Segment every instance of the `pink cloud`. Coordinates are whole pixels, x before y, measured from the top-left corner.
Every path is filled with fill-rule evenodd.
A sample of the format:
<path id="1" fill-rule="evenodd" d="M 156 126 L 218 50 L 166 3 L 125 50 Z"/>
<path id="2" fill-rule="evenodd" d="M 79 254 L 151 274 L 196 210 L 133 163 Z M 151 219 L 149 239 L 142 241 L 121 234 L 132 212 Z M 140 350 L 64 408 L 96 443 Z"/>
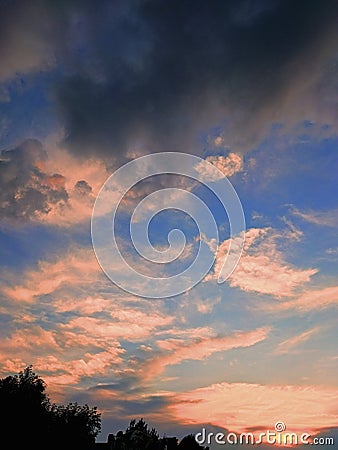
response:
<path id="1" fill-rule="evenodd" d="M 14 302 L 33 303 L 38 296 L 49 294 L 53 292 L 62 286 L 70 287 L 75 285 L 93 283 L 98 277 L 101 271 L 92 249 L 70 248 L 68 252 L 62 255 L 56 260 L 52 262 L 48 261 L 41 261 L 37 270 L 28 270 L 20 280 L 13 280 L 13 286 L 2 286 L 2 292 Z M 15 284 L 16 281 L 20 281 L 20 284 Z"/>
<path id="2" fill-rule="evenodd" d="M 334 307 L 338 305 L 338 286 L 327 287 L 327 288 L 312 290 L 307 291 L 289 301 L 278 302 L 277 304 L 265 306 L 263 307 L 268 311 L 284 311 L 289 310 L 303 312 L 314 310 L 321 310 L 330 307 Z"/>
<path id="3" fill-rule="evenodd" d="M 50 211 L 46 214 L 39 214 L 39 220 L 50 224 L 67 227 L 90 219 L 94 202 L 99 191 L 104 183 L 111 173 L 108 172 L 103 161 L 95 159 L 89 159 L 79 160 L 63 149 L 57 146 L 54 141 L 59 137 L 51 136 L 46 143 L 46 148 L 49 156 L 45 161 L 41 162 L 40 170 L 49 174 L 61 174 L 62 180 L 62 185 L 67 192 L 68 196 L 67 203 L 60 205 L 50 205 Z M 53 183 L 60 181 L 50 176 L 46 178 L 46 182 Z M 81 189 L 82 185 L 87 189 Z"/>
<path id="4" fill-rule="evenodd" d="M 320 331 L 320 327 L 315 327 L 311 329 L 292 337 L 280 343 L 277 347 L 275 351 L 276 354 L 281 354 L 288 353 L 300 344 L 309 340 L 313 335 L 318 333 Z"/>
<path id="5" fill-rule="evenodd" d="M 147 313 L 136 309 L 126 308 L 122 310 L 116 309 L 110 313 L 111 319 L 99 319 L 91 317 L 77 317 L 61 327 L 66 330 L 80 330 L 91 336 L 95 336 L 103 338 L 126 339 L 136 341 L 148 337 L 156 328 L 168 325 L 173 322 L 174 317 L 162 315 L 156 312 Z"/>
<path id="6" fill-rule="evenodd" d="M 216 181 L 224 177 L 229 177 L 243 170 L 243 159 L 241 155 L 232 152 L 225 156 L 222 155 L 218 156 L 210 156 L 206 158 L 207 163 L 208 162 L 212 164 L 207 165 L 202 162 L 198 164 L 195 168 L 197 172 L 201 175 L 202 179 L 208 181 Z"/>
<path id="7" fill-rule="evenodd" d="M 274 424 L 279 421 L 284 422 L 289 432 L 294 432 L 314 434 L 322 428 L 338 426 L 337 410 L 338 390 L 319 386 L 273 385 L 265 385 L 242 383 L 229 383 L 223 382 L 176 395 L 174 405 L 170 408 L 174 411 L 177 420 L 186 424 L 202 424 L 209 423 L 217 427 L 225 428 L 233 432 L 241 433 L 253 428 L 262 432 L 268 430 L 274 431 Z"/>
<path id="8" fill-rule="evenodd" d="M 2 354 L 11 354 L 14 352 L 17 356 L 29 352 L 53 351 L 59 348 L 59 346 L 56 340 L 56 334 L 52 331 L 48 331 L 37 325 L 33 325 L 29 328 L 25 327 L 15 331 L 9 336 L 3 337 L 0 343 L 0 350 Z"/>
<path id="9" fill-rule="evenodd" d="M 278 234 L 270 228 L 253 228 L 246 231 L 245 238 L 245 244 L 241 258 L 232 275 L 229 277 L 228 282 L 231 287 L 237 287 L 245 291 L 272 295 L 276 297 L 289 297 L 294 295 L 294 290 L 299 287 L 310 281 L 311 277 L 317 272 L 317 269 L 299 269 L 286 262 L 281 251 L 277 250 L 276 239 L 282 237 L 289 237 Z M 221 272 L 224 261 L 228 253 L 230 241 L 226 240 L 219 246 L 215 261 L 213 273 L 209 274 L 205 279 L 206 281 L 217 279 Z M 236 246 L 237 241 L 242 240 L 234 238 L 232 245 Z M 291 234 L 294 238 L 294 233 L 291 229 Z"/>
<path id="10" fill-rule="evenodd" d="M 79 383 L 82 377 L 88 377 L 100 375 L 106 375 L 110 372 L 115 370 L 123 362 L 121 357 L 125 352 L 118 342 L 113 343 L 111 340 L 106 350 L 93 352 L 75 352 L 75 347 L 70 351 L 66 348 L 63 349 L 59 348 L 53 351 L 46 349 L 46 347 L 35 344 L 40 351 L 35 353 L 20 350 L 20 341 L 16 349 L 19 350 L 15 359 L 9 351 L 7 355 L 1 354 L 1 367 L 4 372 L 17 372 L 29 364 L 33 365 L 35 371 L 39 373 L 47 383 L 48 387 L 51 392 L 58 391 L 58 386 L 61 385 L 73 386 Z M 41 350 L 44 350 L 45 355 L 41 355 Z M 14 345 L 12 350 L 16 348 Z"/>
<path id="11" fill-rule="evenodd" d="M 125 352 L 117 339 L 113 336 L 103 336 L 96 333 L 79 333 L 55 323 L 52 330 L 47 330 L 33 323 L 28 327 L 21 324 L 22 328 L 3 338 L 0 344 L 0 366 L 3 372 L 17 372 L 31 363 L 35 369 L 47 382 L 53 392 L 58 384 L 74 385 L 80 382 L 82 377 L 107 374 L 123 363 L 122 356 Z"/>
<path id="12" fill-rule="evenodd" d="M 247 254 L 243 256 L 234 272 L 230 278 L 229 283 L 232 287 L 238 287 L 245 291 L 252 291 L 260 293 L 273 295 L 277 297 L 285 297 L 293 295 L 294 289 L 310 281 L 311 277 L 318 271 L 315 269 L 297 269 L 285 263 L 277 261 L 273 261 L 268 255 L 259 254 L 251 256 Z"/>
<path id="13" fill-rule="evenodd" d="M 247 332 L 237 332 L 231 335 L 220 337 L 208 337 L 196 339 L 187 343 L 184 340 L 175 338 L 157 341 L 157 345 L 163 353 L 156 357 L 147 361 L 145 365 L 145 374 L 152 377 L 163 372 L 167 366 L 174 365 L 186 360 L 203 360 L 215 353 L 221 352 L 241 347 L 249 347 L 266 339 L 270 329 L 264 328 L 259 329 Z"/>
<path id="14" fill-rule="evenodd" d="M 156 336 L 166 335 L 167 336 L 175 336 L 175 338 L 187 341 L 197 340 L 201 338 L 201 336 L 208 337 L 214 337 L 214 331 L 212 328 L 204 326 L 205 327 L 187 328 L 171 328 L 157 331 Z"/>
<path id="15" fill-rule="evenodd" d="M 337 227 L 338 223 L 338 209 L 334 209 L 326 211 L 301 211 L 296 208 L 292 208 L 291 212 L 296 216 L 310 223 L 320 226 Z"/>
<path id="16" fill-rule="evenodd" d="M 93 296 L 89 295 L 82 298 L 68 298 L 66 302 L 62 299 L 57 298 L 53 303 L 53 307 L 55 311 L 62 313 L 69 312 L 75 312 L 79 313 L 83 315 L 89 316 L 97 312 L 107 311 L 111 308 L 112 300 L 102 298 L 98 296 Z"/>
<path id="17" fill-rule="evenodd" d="M 64 359 L 51 356 L 44 358 L 38 358 L 35 362 L 35 366 L 41 373 L 45 373 L 45 379 L 52 389 L 56 389 L 58 385 L 66 385 L 70 386 L 78 383 L 82 377 L 89 377 L 101 375 L 107 375 L 112 369 L 117 367 L 122 361 L 121 356 L 125 351 L 118 344 L 116 347 L 112 347 L 104 351 L 93 353 L 85 353 L 82 358 L 65 361 Z"/>

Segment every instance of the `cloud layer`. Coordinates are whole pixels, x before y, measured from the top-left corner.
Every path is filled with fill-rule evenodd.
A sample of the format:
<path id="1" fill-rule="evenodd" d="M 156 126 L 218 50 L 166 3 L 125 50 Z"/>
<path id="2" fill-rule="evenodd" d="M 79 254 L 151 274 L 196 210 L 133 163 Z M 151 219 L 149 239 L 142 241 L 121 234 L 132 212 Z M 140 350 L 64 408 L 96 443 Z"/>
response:
<path id="1" fill-rule="evenodd" d="M 275 422 L 283 421 L 286 425 L 288 432 L 293 432 L 315 434 L 323 427 L 338 426 L 337 417 L 335 413 L 335 404 L 337 400 L 338 390 L 317 386 L 308 386 L 304 387 L 289 385 L 285 386 L 281 385 L 271 386 L 243 383 L 228 383 L 224 382 L 181 394 L 179 398 L 180 402 L 174 407 L 175 412 L 180 420 L 189 423 L 208 423 L 240 433 L 250 430 L 265 432 L 269 430 L 273 431 Z"/>
<path id="2" fill-rule="evenodd" d="M 246 231 L 245 238 L 245 243 L 243 253 L 236 268 L 229 278 L 228 283 L 233 287 L 237 287 L 245 291 L 272 295 L 279 298 L 293 296 L 295 289 L 301 287 L 309 281 L 313 275 L 317 273 L 318 269 L 299 269 L 287 263 L 284 259 L 283 253 L 279 250 L 276 242 L 278 238 L 287 239 L 298 239 L 298 234 L 291 231 L 287 232 L 284 236 L 274 230 L 267 228 L 252 228 Z M 227 257 L 229 248 L 230 240 L 225 240 L 219 247 L 216 256 L 213 272 L 206 277 L 205 281 L 217 279 L 221 272 L 224 261 Z M 232 245 L 236 245 L 236 240 L 242 241 L 235 237 Z"/>
<path id="3" fill-rule="evenodd" d="M 1 27 L 3 37 L 0 49 L 0 59 L 8 63 L 1 66 L 0 79 L 9 81 L 18 75 L 58 69 L 56 75 L 55 93 L 68 147 L 79 156 L 97 154 L 122 163 L 130 152 L 167 150 L 197 151 L 199 132 L 210 132 L 215 126 L 223 128 L 221 135 L 216 134 L 214 142 L 216 149 L 222 144 L 242 152 L 254 147 L 274 122 L 281 122 L 293 126 L 304 119 L 304 107 L 314 121 L 331 123 L 334 105 L 324 86 L 332 85 L 335 75 L 329 62 L 334 56 L 336 2 L 330 0 L 320 9 L 316 1 L 298 1 L 296 7 L 293 1 L 212 1 L 210 5 L 198 0 L 192 9 L 189 2 L 146 1 L 106 2 L 78 2 L 74 0 L 57 4 L 29 1 L 22 3 L 2 2 Z"/>

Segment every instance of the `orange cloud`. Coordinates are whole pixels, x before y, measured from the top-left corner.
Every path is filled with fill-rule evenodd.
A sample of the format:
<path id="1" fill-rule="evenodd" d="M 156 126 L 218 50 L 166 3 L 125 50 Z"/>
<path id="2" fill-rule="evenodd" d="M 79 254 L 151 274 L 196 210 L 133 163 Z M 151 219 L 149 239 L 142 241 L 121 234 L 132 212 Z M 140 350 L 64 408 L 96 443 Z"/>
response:
<path id="1" fill-rule="evenodd" d="M 18 356 L 28 351 L 34 351 L 41 352 L 41 350 L 48 351 L 53 351 L 59 348 L 59 346 L 56 340 L 56 334 L 52 331 L 48 331 L 37 325 L 34 325 L 29 328 L 26 327 L 16 331 L 8 337 L 3 337 L 0 343 L 0 350 L 2 354 L 15 352 L 16 356 Z"/>
<path id="2" fill-rule="evenodd" d="M 241 155 L 232 152 L 225 156 L 210 156 L 206 158 L 207 163 L 208 161 L 212 165 L 207 165 L 202 162 L 198 164 L 195 168 L 197 172 L 201 175 L 202 179 L 208 181 L 215 181 L 219 180 L 224 177 L 229 177 L 243 170 L 243 159 Z"/>
<path id="3" fill-rule="evenodd" d="M 58 389 L 57 385 L 75 385 L 80 381 L 82 377 L 89 377 L 101 375 L 106 375 L 112 368 L 116 368 L 122 362 L 121 355 L 126 351 L 117 344 L 115 347 L 113 346 L 107 350 L 91 353 L 87 352 L 80 358 L 67 361 L 60 357 L 59 358 L 52 355 L 46 357 L 36 358 L 34 366 L 40 373 L 44 373 L 44 380 L 50 385 L 52 390 Z"/>
<path id="4" fill-rule="evenodd" d="M 317 272 L 317 269 L 298 269 L 284 261 L 284 255 L 277 249 L 276 238 L 281 236 L 269 228 L 253 228 L 246 231 L 244 248 L 240 261 L 231 276 L 229 277 L 228 282 L 232 287 L 238 287 L 244 291 L 255 292 L 272 295 L 276 297 L 289 297 L 294 295 L 294 289 L 310 281 L 311 277 Z M 219 247 L 216 256 L 213 273 L 209 274 L 204 280 L 207 281 L 217 279 L 222 269 L 223 264 L 227 256 L 229 248 L 230 241 L 226 240 Z M 234 238 L 232 245 L 236 246 L 237 240 Z M 291 231 L 292 237 L 295 237 L 294 231 Z"/>
<path id="5" fill-rule="evenodd" d="M 68 227 L 86 220 L 90 220 L 95 199 L 103 184 L 111 173 L 108 172 L 103 161 L 95 159 L 88 159 L 80 160 L 72 155 L 64 149 L 60 148 L 55 141 L 60 141 L 60 136 L 51 135 L 46 142 L 46 149 L 48 156 L 44 161 L 38 161 L 39 170 L 46 174 L 43 183 L 53 189 L 58 190 L 63 187 L 68 194 L 67 202 L 50 204 L 48 214 L 37 214 L 37 219 L 42 222 L 59 226 Z"/>
<path id="6" fill-rule="evenodd" d="M 281 302 L 277 304 L 266 308 L 268 309 L 272 309 L 276 311 L 279 310 L 296 310 L 302 312 L 319 309 L 323 309 L 327 308 L 331 306 L 337 306 L 338 302 L 338 286 L 329 287 L 305 292 L 298 297 L 289 301 Z"/>
<path id="7" fill-rule="evenodd" d="M 125 339 L 135 341 L 149 337 L 152 331 L 159 327 L 172 323 L 175 317 L 165 316 L 155 312 L 146 313 L 136 309 L 125 308 L 122 310 L 117 309 L 109 313 L 112 319 L 99 319 L 91 317 L 77 317 L 61 327 L 66 330 L 81 330 L 90 336 L 95 336 L 105 338 Z"/>
<path id="8" fill-rule="evenodd" d="M 229 383 L 223 382 L 176 395 L 175 398 L 176 402 L 171 408 L 174 412 L 178 421 L 184 424 L 204 424 L 209 423 L 217 427 L 221 427 L 239 433 L 252 429 L 263 432 L 267 430 L 274 431 L 274 424 L 279 421 L 284 422 L 289 432 L 316 434 L 322 428 L 338 426 L 337 410 L 338 390 L 319 386 L 271 385 L 265 385 L 242 383 Z"/>
<path id="9" fill-rule="evenodd" d="M 259 329 L 247 332 L 237 332 L 231 335 L 220 337 L 209 337 L 196 339 L 188 344 L 181 339 L 169 339 L 156 342 L 161 351 L 167 352 L 146 362 L 146 367 L 145 374 L 152 377 L 163 372 L 167 366 L 174 365 L 186 360 L 203 360 L 215 353 L 241 347 L 248 347 L 253 345 L 266 339 L 269 331 L 267 328 L 259 328 Z"/>
<path id="10" fill-rule="evenodd" d="M 5 286 L 2 287 L 2 292 L 13 301 L 17 302 L 32 303 L 37 296 L 49 294 L 64 285 L 68 287 L 82 283 L 91 283 L 96 280 L 101 271 L 92 249 L 86 249 L 72 248 L 65 254 L 61 256 L 55 261 L 51 262 L 47 261 L 40 261 L 38 270 L 27 271 L 21 280 L 21 285 L 15 285 L 11 287 Z"/>
<path id="11" fill-rule="evenodd" d="M 121 356 L 125 351 L 116 340 L 108 339 L 104 342 L 99 338 L 95 339 L 91 338 L 87 339 L 85 335 L 79 335 L 63 333 L 62 329 L 58 332 L 49 332 L 40 329 L 39 333 L 34 330 L 25 330 L 16 332 L 9 338 L 5 339 L 0 347 L 0 356 L 2 371 L 7 372 L 17 372 L 29 364 L 32 364 L 35 370 L 42 375 L 52 391 L 57 390 L 57 385 L 76 385 L 84 376 L 88 377 L 96 375 L 107 375 L 107 371 L 114 369 L 123 362 Z M 96 349 L 89 351 L 83 351 L 83 347 Z M 25 335 L 27 339 L 25 343 L 24 339 Z"/>
<path id="12" fill-rule="evenodd" d="M 54 190 L 59 190 L 65 188 L 65 177 L 59 174 L 52 174 L 54 175 L 49 175 L 44 177 L 43 183 Z M 41 161 L 39 165 L 41 168 Z"/>
<path id="13" fill-rule="evenodd" d="M 112 300 L 102 298 L 98 296 L 93 296 L 89 295 L 82 298 L 67 298 L 67 301 L 57 298 L 53 303 L 53 307 L 55 311 L 62 313 L 69 312 L 73 311 L 85 315 L 91 315 L 97 312 L 106 311 L 110 309 L 112 304 Z"/>
<path id="14" fill-rule="evenodd" d="M 312 223 L 319 226 L 337 227 L 338 223 L 338 209 L 334 209 L 326 211 L 309 211 L 305 212 L 301 211 L 296 208 L 292 208 L 291 211 L 295 216 L 299 217 L 305 221 Z"/>
<path id="15" fill-rule="evenodd" d="M 320 331 L 320 327 L 316 327 L 314 328 L 306 331 L 284 341 L 280 343 L 277 347 L 275 351 L 276 354 L 279 354 L 290 353 L 290 350 L 297 346 L 301 343 L 305 342 L 311 338 L 312 336 Z"/>
<path id="16" fill-rule="evenodd" d="M 279 261 L 274 261 L 267 255 L 262 254 L 252 256 L 247 254 L 243 256 L 234 272 L 230 278 L 229 283 L 232 287 L 238 287 L 243 290 L 273 295 L 277 297 L 285 297 L 293 295 L 294 289 L 310 281 L 310 278 L 318 271 L 315 269 L 308 269 L 304 270 L 298 269 Z"/>

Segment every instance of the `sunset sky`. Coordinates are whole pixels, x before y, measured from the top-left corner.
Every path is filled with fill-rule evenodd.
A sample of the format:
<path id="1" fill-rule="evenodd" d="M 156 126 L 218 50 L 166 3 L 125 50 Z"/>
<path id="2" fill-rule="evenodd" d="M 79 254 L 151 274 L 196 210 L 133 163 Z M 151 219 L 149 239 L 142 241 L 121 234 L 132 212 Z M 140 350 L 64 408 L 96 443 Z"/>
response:
<path id="1" fill-rule="evenodd" d="M 142 417 L 160 432 L 180 437 L 202 429 L 236 432 L 273 430 L 275 422 L 284 422 L 288 431 L 338 436 L 338 355 L 337 351 L 338 259 L 338 5 L 336 1 L 288 0 L 127 0 L 105 1 L 0 0 L 0 212 L 1 216 L 0 347 L 0 378 L 17 372 L 29 365 L 46 381 L 52 401 L 95 404 L 102 413 L 103 428 L 98 440 L 105 441 L 108 433 L 125 429 L 131 419 Z M 235 271 L 223 284 L 216 279 L 229 243 L 229 222 L 210 191 L 188 180 L 171 175 L 151 177 L 133 187 L 121 203 L 117 232 L 124 257 L 137 270 L 157 277 L 179 272 L 191 262 L 202 240 L 216 260 L 206 277 L 185 293 L 169 298 L 147 299 L 121 289 L 106 276 L 96 258 L 91 239 L 91 219 L 94 202 L 103 184 L 120 166 L 139 157 L 160 152 L 180 152 L 198 156 L 218 168 L 234 187 L 242 204 L 246 225 L 244 250 Z M 219 230 L 219 243 L 198 235 L 196 225 L 182 211 L 168 210 L 155 217 L 149 229 L 150 240 L 157 249 L 167 248 L 169 230 L 181 228 L 187 238 L 185 252 L 167 268 L 164 263 L 152 268 L 131 247 L 128 222 L 137 204 L 154 191 L 175 187 L 199 195 L 211 210 Z M 224 181 L 197 165 L 194 169 L 217 187 Z M 168 197 L 168 205 L 178 200 L 175 195 Z M 158 207 L 155 197 L 147 207 Z"/>

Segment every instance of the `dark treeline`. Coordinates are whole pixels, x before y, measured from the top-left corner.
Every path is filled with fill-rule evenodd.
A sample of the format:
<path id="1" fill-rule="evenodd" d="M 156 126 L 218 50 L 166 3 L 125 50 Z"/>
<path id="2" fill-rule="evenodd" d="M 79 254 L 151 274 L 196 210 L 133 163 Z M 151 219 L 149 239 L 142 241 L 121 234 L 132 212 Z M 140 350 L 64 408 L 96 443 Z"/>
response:
<path id="1" fill-rule="evenodd" d="M 180 442 L 175 438 L 159 437 L 158 433 L 154 428 L 150 429 L 143 419 L 137 420 L 132 420 L 125 431 L 119 431 L 116 435 L 109 434 L 107 444 L 95 444 L 96 438 L 101 429 L 101 414 L 96 407 L 90 407 L 86 404 L 82 406 L 75 402 L 64 405 L 52 403 L 46 393 L 46 382 L 32 371 L 32 366 L 29 366 L 17 374 L 0 379 L 0 402 L 3 412 L 1 421 L 2 439 L 6 437 L 9 442 L 9 448 L 34 448 L 38 450 L 56 448 L 60 448 L 72 450 L 90 450 L 101 447 L 113 450 L 162 450 L 166 449 L 191 450 L 205 449 L 197 444 L 192 434 L 184 437 Z"/>
<path id="2" fill-rule="evenodd" d="M 3 439 L 5 434 L 10 443 L 9 448 L 34 448 L 39 450 L 53 448 L 88 450 L 92 448 L 96 437 L 101 428 L 101 416 L 96 407 L 91 408 L 87 405 L 82 406 L 76 403 L 70 403 L 66 405 L 59 405 L 52 403 L 46 393 L 46 384 L 39 376 L 34 373 L 30 365 L 18 374 L 4 378 L 0 380 L 0 403 L 4 414 L 1 421 Z"/>
<path id="3" fill-rule="evenodd" d="M 200 446 L 195 440 L 193 434 L 186 435 L 179 443 L 177 437 L 164 437 L 160 438 L 158 433 L 155 428 L 150 429 L 142 417 L 140 420 L 136 421 L 135 419 L 131 421 L 125 432 L 119 431 L 116 435 L 112 434 L 109 434 L 107 442 L 104 446 L 100 443 L 98 447 L 101 446 L 108 450 L 171 450 L 208 450 L 208 447 L 205 448 Z"/>

